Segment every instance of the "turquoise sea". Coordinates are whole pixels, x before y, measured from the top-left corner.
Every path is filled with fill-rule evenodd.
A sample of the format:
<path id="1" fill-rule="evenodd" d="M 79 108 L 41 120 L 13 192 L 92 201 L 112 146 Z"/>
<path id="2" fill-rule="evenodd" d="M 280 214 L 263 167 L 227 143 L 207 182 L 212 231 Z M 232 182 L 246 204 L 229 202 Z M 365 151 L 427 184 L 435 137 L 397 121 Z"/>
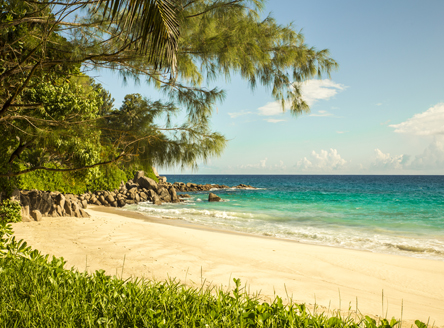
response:
<path id="1" fill-rule="evenodd" d="M 191 182 L 199 184 L 221 184 L 233 186 L 243 183 L 259 188 L 255 190 L 225 189 L 213 191 L 225 201 L 217 203 L 208 202 L 208 192 L 188 193 L 193 197 L 184 203 L 155 206 L 149 203 L 143 203 L 126 207 L 151 216 L 172 219 L 177 219 L 217 228 L 298 241 L 308 243 L 333 246 L 439 260 L 444 261 L 444 176 L 383 176 L 291 175 L 167 175 L 168 182 Z"/>

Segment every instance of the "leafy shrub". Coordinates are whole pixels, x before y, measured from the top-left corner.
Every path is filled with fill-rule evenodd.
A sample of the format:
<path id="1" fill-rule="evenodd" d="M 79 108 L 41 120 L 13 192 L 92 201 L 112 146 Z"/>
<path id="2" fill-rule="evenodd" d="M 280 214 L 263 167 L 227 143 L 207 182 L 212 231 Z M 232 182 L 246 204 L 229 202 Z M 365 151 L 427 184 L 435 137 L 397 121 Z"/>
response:
<path id="1" fill-rule="evenodd" d="M 19 203 L 15 201 L 11 201 L 10 199 L 5 199 L 0 205 L 0 221 L 5 223 L 14 222 L 20 222 L 21 220 L 21 207 Z"/>

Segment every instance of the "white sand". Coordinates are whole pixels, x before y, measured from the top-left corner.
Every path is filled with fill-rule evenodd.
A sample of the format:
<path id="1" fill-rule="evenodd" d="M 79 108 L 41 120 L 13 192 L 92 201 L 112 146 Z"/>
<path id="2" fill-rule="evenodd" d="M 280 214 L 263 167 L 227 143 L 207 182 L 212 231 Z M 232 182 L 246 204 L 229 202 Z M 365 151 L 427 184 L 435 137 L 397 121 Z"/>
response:
<path id="1" fill-rule="evenodd" d="M 227 286 L 232 278 L 240 278 L 243 284 L 247 284 L 251 292 L 261 291 L 261 295 L 272 296 L 274 292 L 286 299 L 286 289 L 295 301 L 321 305 L 333 309 L 355 309 L 357 299 L 360 313 L 400 318 L 403 303 L 403 317 L 408 325 L 417 319 L 427 322 L 430 316 L 430 323 L 444 328 L 444 262 L 305 244 L 294 242 L 212 230 L 189 226 L 179 221 L 165 220 L 168 224 L 161 224 L 155 221 L 140 220 L 141 214 L 118 215 L 116 210 L 106 213 L 96 210 L 86 210 L 93 216 L 89 219 L 67 218 L 44 218 L 41 222 L 17 223 L 13 225 L 16 237 L 25 239 L 28 244 L 44 253 L 64 257 L 69 267 L 73 266 L 84 272 L 87 265 L 88 272 L 104 268 L 110 275 L 121 274 L 124 259 L 123 277 L 134 276 L 163 280 L 173 276 L 188 284 L 201 284 L 201 278 L 216 285 Z"/>

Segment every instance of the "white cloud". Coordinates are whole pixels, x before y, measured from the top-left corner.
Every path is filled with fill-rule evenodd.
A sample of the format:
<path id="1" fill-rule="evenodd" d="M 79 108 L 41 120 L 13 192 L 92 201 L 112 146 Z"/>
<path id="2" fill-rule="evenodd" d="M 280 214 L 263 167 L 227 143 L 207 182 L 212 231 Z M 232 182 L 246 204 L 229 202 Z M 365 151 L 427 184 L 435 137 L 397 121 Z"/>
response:
<path id="1" fill-rule="evenodd" d="M 242 111 L 240 112 L 228 113 L 229 117 L 233 119 L 233 118 L 237 118 L 237 117 L 245 115 L 251 114 L 253 113 L 249 111 L 245 112 L 247 111 Z"/>
<path id="2" fill-rule="evenodd" d="M 297 162 L 296 167 L 305 170 L 318 170 L 327 171 L 336 170 L 342 168 L 348 162 L 343 159 L 336 149 L 331 149 L 328 151 L 322 150 L 318 153 L 313 150 L 309 159 L 306 157 Z"/>
<path id="3" fill-rule="evenodd" d="M 380 123 L 380 125 L 386 125 L 392 120 L 387 120 L 387 121 Z"/>
<path id="4" fill-rule="evenodd" d="M 269 158 L 266 158 L 262 160 L 259 160 L 259 163 L 253 164 L 249 164 L 237 166 L 241 169 L 263 169 L 267 167 L 266 163 L 268 159 Z"/>
<path id="5" fill-rule="evenodd" d="M 415 156 L 415 157 L 409 166 L 411 168 L 417 170 L 440 169 L 444 169 L 444 143 L 443 138 L 435 138 L 435 140 L 424 150 L 422 154 Z"/>
<path id="6" fill-rule="evenodd" d="M 404 122 L 398 124 L 388 125 L 396 130 L 394 131 L 398 133 L 403 133 L 426 136 L 435 135 L 444 135 L 444 103 L 440 103 L 419 114 L 416 114 L 411 118 Z"/>
<path id="7" fill-rule="evenodd" d="M 344 85 L 336 83 L 331 80 L 327 79 L 321 80 L 316 79 L 312 79 L 305 82 L 300 83 L 302 97 L 307 104 L 311 106 L 319 100 L 327 100 L 334 96 L 339 92 L 347 88 Z"/>
<path id="8" fill-rule="evenodd" d="M 320 110 L 316 113 L 313 113 L 308 116 L 320 117 L 333 116 L 333 114 L 328 112 L 324 110 Z"/>
<path id="9" fill-rule="evenodd" d="M 392 156 L 388 153 L 384 153 L 379 149 L 375 149 L 376 156 L 373 165 L 374 168 L 385 169 L 403 169 L 405 164 L 409 160 L 410 156 L 402 154 L 403 155 L 398 155 Z"/>
<path id="10" fill-rule="evenodd" d="M 286 121 L 285 119 L 275 119 L 269 118 L 271 119 L 263 119 L 266 121 L 272 123 L 276 123 Z"/>
<path id="11" fill-rule="evenodd" d="M 283 111 L 280 102 L 276 101 L 274 102 L 270 102 L 265 105 L 265 106 L 258 108 L 259 114 L 259 115 L 268 116 L 278 115 L 283 113 Z"/>
<path id="12" fill-rule="evenodd" d="M 339 92 L 346 89 L 346 86 L 339 84 L 327 79 L 321 80 L 314 79 L 299 83 L 300 88 L 302 97 L 307 104 L 311 106 L 316 102 L 320 100 L 327 100 L 334 96 Z M 265 106 L 258 108 L 259 115 L 268 116 L 278 115 L 283 113 L 282 107 L 280 101 L 268 102 Z M 327 115 L 311 115 L 314 116 L 329 116 Z M 290 105 L 286 104 L 286 109 Z"/>
<path id="13" fill-rule="evenodd" d="M 347 133 L 350 131 L 336 131 L 336 133 L 341 134 Z"/>
<path id="14" fill-rule="evenodd" d="M 275 169 L 281 170 L 281 171 L 286 169 L 287 167 L 281 159 L 279 162 L 279 164 L 275 164 L 274 166 L 274 170 Z"/>

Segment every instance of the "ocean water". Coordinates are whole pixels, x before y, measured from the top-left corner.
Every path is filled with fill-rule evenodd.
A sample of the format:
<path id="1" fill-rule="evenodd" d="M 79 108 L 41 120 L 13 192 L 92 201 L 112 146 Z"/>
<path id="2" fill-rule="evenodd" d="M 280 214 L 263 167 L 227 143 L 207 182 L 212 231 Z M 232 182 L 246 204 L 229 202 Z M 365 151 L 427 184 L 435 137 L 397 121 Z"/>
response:
<path id="1" fill-rule="evenodd" d="M 191 182 L 201 184 L 207 183 L 233 186 L 243 183 L 259 188 L 255 190 L 227 189 L 212 191 L 223 198 L 223 202 L 208 202 L 208 192 L 187 192 L 191 197 L 187 202 L 178 204 L 166 204 L 155 206 L 149 203 L 127 206 L 126 209 L 133 210 L 152 216 L 169 219 L 177 219 L 217 228 L 298 241 L 306 243 L 334 246 L 375 252 L 396 254 L 444 261 L 444 176 L 363 176 L 275 175 L 167 175 L 169 182 Z"/>

